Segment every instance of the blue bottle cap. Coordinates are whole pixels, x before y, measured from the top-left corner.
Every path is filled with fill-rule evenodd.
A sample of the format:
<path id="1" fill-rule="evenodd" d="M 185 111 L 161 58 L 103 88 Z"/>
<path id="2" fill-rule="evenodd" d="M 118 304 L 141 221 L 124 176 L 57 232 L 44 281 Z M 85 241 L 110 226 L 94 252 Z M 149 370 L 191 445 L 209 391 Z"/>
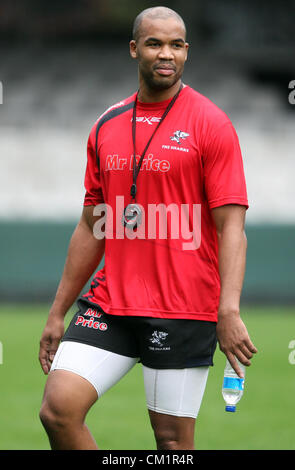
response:
<path id="1" fill-rule="evenodd" d="M 233 406 L 227 405 L 225 408 L 226 411 L 229 412 L 235 412 L 236 410 L 236 406 Z"/>

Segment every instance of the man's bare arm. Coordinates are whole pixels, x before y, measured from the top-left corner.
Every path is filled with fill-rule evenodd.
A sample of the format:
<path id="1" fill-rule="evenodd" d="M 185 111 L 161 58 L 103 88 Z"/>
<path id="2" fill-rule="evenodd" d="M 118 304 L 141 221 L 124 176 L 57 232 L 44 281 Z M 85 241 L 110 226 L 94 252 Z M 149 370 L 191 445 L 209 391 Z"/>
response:
<path id="1" fill-rule="evenodd" d="M 55 298 L 50 310 L 47 322 L 40 341 L 40 347 L 39 358 L 44 374 L 48 373 L 54 356 L 61 338 L 64 332 L 64 317 L 99 264 L 104 254 L 104 239 L 100 240 L 96 239 L 93 234 L 93 228 L 94 224 L 99 218 L 93 216 L 93 206 L 88 206 L 83 208 L 82 215 L 73 234 L 70 242 L 67 256 L 61 280 L 59 284 Z"/>
<path id="2" fill-rule="evenodd" d="M 211 210 L 216 227 L 218 239 L 218 247 L 219 269 L 221 286 L 217 328 L 217 336 L 220 348 L 224 353 L 239 376 L 243 376 L 235 358 L 248 367 L 251 363 L 250 360 L 257 350 L 251 341 L 246 328 L 240 316 L 240 296 L 242 291 L 246 262 L 246 257 L 247 241 L 244 229 L 246 207 L 237 205 L 227 205 Z"/>
<path id="3" fill-rule="evenodd" d="M 87 282 L 102 259 L 104 252 L 104 240 L 99 240 L 94 237 L 93 232 L 93 226 L 98 217 L 93 217 L 93 206 L 85 206 L 83 210 L 80 220 L 73 234 L 71 239 L 62 277 L 57 291 L 56 296 L 50 311 L 50 315 L 56 315 L 64 317 L 69 308 L 71 307 L 84 286 Z"/>

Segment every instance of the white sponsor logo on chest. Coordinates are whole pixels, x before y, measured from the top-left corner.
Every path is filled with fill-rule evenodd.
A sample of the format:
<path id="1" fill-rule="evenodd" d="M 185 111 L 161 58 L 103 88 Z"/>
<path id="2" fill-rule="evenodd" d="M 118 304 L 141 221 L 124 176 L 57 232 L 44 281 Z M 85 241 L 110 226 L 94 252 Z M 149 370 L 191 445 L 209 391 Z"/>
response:
<path id="1" fill-rule="evenodd" d="M 150 125 L 153 125 L 155 123 L 159 123 L 161 121 L 161 117 L 151 116 L 137 116 L 136 118 L 136 122 L 142 123 L 146 123 Z M 133 121 L 133 118 L 130 120 Z"/>

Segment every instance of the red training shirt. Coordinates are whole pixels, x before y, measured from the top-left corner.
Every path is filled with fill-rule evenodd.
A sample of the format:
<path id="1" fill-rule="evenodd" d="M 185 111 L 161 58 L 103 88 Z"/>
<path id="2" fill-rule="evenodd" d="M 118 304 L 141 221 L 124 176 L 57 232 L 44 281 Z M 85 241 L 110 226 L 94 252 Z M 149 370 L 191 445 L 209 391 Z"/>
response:
<path id="1" fill-rule="evenodd" d="M 220 284 L 218 265 L 218 249 L 216 229 L 211 213 L 212 208 L 228 204 L 248 205 L 242 158 L 238 138 L 232 124 L 226 114 L 208 99 L 188 86 L 184 86 L 174 105 L 157 131 L 147 151 L 138 175 L 136 202 L 142 206 L 145 216 L 136 238 L 129 239 L 130 229 L 124 227 L 121 220 L 124 207 L 131 202 L 130 189 L 132 182 L 133 147 L 132 138 L 132 117 L 135 94 L 108 109 L 95 123 L 89 135 L 87 150 L 88 155 L 85 182 L 86 191 L 84 206 L 95 206 L 104 202 L 107 206 L 107 230 L 105 244 L 105 266 L 95 274 L 90 290 L 84 297 L 97 304 L 107 313 L 117 315 L 142 316 L 165 318 L 206 320 L 216 322 L 219 302 Z M 139 157 L 170 100 L 158 103 L 137 103 L 136 122 L 136 149 Z M 161 220 L 155 208 L 160 204 L 164 209 Z M 148 212 L 153 209 L 153 216 Z"/>

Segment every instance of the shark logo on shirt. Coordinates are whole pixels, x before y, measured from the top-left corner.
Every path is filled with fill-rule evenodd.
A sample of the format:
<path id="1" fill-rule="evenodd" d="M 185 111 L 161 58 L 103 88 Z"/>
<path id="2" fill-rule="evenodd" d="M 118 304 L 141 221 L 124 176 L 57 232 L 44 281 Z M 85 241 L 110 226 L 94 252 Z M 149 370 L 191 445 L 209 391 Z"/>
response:
<path id="1" fill-rule="evenodd" d="M 174 132 L 173 136 L 170 136 L 170 138 L 172 141 L 176 141 L 179 145 L 181 143 L 180 139 L 186 139 L 189 135 L 189 133 L 184 132 L 180 130 L 178 130 Z"/>

